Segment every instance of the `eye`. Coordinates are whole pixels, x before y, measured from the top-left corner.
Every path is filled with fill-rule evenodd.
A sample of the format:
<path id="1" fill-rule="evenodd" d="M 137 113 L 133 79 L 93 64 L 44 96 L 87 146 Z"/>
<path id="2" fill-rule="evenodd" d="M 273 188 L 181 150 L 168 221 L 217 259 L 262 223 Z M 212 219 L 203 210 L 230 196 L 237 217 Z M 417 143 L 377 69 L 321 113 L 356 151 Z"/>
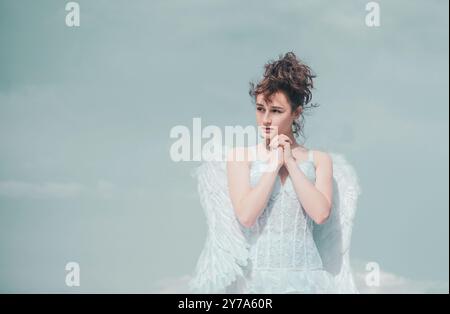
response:
<path id="1" fill-rule="evenodd" d="M 264 111 L 264 108 L 261 107 L 257 107 L 257 110 L 260 111 Z"/>
<path id="2" fill-rule="evenodd" d="M 281 111 L 277 109 L 273 109 L 275 110 L 272 110 L 272 112 L 277 113 L 281 113 Z"/>

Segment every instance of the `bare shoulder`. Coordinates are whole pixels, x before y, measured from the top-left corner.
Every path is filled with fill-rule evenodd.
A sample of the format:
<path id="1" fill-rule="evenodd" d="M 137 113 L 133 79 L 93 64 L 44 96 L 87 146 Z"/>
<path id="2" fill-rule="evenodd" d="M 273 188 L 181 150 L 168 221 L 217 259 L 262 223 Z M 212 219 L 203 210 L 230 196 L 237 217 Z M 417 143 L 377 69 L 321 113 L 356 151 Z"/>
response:
<path id="1" fill-rule="evenodd" d="M 332 168 L 332 159 L 330 154 L 326 152 L 318 150 L 313 150 L 313 154 L 314 162 L 315 163 L 317 167 L 324 167 L 322 168 L 328 167 Z"/>

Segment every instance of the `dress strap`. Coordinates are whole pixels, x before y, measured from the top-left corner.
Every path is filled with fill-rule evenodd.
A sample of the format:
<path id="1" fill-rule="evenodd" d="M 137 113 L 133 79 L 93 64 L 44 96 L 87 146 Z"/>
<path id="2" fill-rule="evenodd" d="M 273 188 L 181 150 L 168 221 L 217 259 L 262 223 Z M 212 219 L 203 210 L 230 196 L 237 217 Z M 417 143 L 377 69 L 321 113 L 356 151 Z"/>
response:
<path id="1" fill-rule="evenodd" d="M 313 151 L 311 150 L 309 150 L 308 155 L 308 160 L 312 162 L 314 161 L 313 155 Z"/>

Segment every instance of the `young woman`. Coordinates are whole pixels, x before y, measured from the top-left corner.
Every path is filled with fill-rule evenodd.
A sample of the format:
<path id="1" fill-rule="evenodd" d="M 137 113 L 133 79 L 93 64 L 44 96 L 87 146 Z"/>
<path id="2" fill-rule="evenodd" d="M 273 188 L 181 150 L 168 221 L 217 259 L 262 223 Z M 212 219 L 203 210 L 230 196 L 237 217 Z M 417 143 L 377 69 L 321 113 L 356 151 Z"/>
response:
<path id="1" fill-rule="evenodd" d="M 230 151 L 224 164 L 205 163 L 198 171 L 200 197 L 208 219 L 209 233 L 205 247 L 197 264 L 196 273 L 190 284 L 191 289 L 196 292 L 267 293 L 318 293 L 357 292 L 351 274 L 348 254 L 351 225 L 356 207 L 356 198 L 360 191 L 354 171 L 341 155 L 309 149 L 298 143 L 296 136 L 302 133 L 303 113 L 311 99 L 314 75 L 308 66 L 301 62 L 294 53 L 290 52 L 275 61 L 266 64 L 263 79 L 257 84 L 251 84 L 250 93 L 256 104 L 256 121 L 263 139 L 258 145 L 251 147 L 239 147 Z M 235 156 L 245 156 L 241 160 Z"/>

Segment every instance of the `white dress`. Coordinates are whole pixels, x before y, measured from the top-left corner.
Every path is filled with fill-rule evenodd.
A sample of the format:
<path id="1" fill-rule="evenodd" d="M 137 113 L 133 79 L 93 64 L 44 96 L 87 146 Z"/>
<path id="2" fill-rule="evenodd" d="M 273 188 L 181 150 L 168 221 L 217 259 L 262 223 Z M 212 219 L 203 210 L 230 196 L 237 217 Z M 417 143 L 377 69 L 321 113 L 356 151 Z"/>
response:
<path id="1" fill-rule="evenodd" d="M 306 214 L 299 201 L 289 176 L 283 185 L 278 175 L 273 190 L 267 205 L 252 228 L 244 228 L 243 230 L 250 245 L 250 263 L 245 277 L 247 285 L 244 291 L 250 293 L 326 293 L 335 289 L 332 275 L 324 270 L 319 252 L 313 238 L 314 221 Z M 313 184 L 315 181 L 315 167 L 313 159 L 313 151 L 309 150 L 308 160 L 296 164 Z M 264 171 L 265 162 L 256 160 L 251 163 L 250 180 L 252 186 L 256 185 Z"/>
<path id="2" fill-rule="evenodd" d="M 196 175 L 199 181 L 199 193 L 208 223 L 208 236 L 189 285 L 191 292 L 198 293 L 357 293 L 349 263 L 349 250 L 352 221 L 356 208 L 356 200 L 360 190 L 354 170 L 341 155 L 331 154 L 333 161 L 333 170 L 334 186 L 332 213 L 324 225 L 316 225 L 303 209 L 288 176 L 283 185 L 278 175 L 268 203 L 254 225 L 250 229 L 241 225 L 234 214 L 228 192 L 225 161 L 207 162 L 197 169 Z M 316 174 L 312 150 L 309 150 L 308 160 L 299 162 L 298 166 L 310 181 L 314 183 Z M 264 170 L 265 162 L 257 159 L 251 162 L 250 181 L 252 186 L 257 184 Z"/>

